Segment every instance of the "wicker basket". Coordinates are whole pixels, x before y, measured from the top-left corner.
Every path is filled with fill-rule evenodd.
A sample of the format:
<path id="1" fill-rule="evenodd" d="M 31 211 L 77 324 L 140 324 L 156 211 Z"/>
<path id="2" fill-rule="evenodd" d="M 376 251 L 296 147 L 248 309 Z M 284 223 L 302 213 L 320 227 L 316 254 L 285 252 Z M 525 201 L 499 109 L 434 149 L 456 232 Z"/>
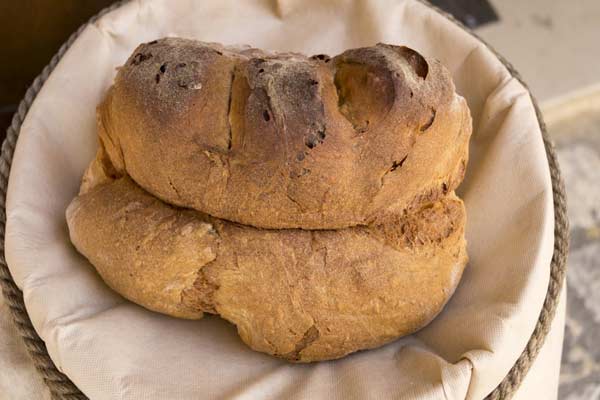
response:
<path id="1" fill-rule="evenodd" d="M 116 3 L 97 14 L 70 36 L 27 91 L 17 110 L 7 131 L 0 158 L 0 199 L 2 210 L 0 214 L 0 282 L 5 300 L 10 309 L 17 328 L 36 367 L 49 388 L 53 399 L 87 399 L 68 377 L 58 370 L 51 359 L 44 343 L 33 328 L 23 300 L 23 294 L 13 281 L 7 266 L 4 253 L 5 243 L 6 210 L 5 205 L 9 174 L 13 155 L 22 124 L 33 101 L 47 78 L 67 50 L 87 25 L 94 22 L 104 14 L 123 5 L 127 0 Z M 535 98 L 531 96 L 543 138 L 551 175 L 554 209 L 554 246 L 550 269 L 549 284 L 542 309 L 533 333 L 520 356 L 501 383 L 488 395 L 486 399 L 509 399 L 517 390 L 541 348 L 548 333 L 558 305 L 560 292 L 564 283 L 569 230 L 566 212 L 565 192 L 554 148 L 551 142 Z M 514 67 L 473 32 L 451 16 L 424 1 L 420 0 L 428 7 L 432 8 L 485 44 L 505 66 L 514 78 L 527 87 Z"/>

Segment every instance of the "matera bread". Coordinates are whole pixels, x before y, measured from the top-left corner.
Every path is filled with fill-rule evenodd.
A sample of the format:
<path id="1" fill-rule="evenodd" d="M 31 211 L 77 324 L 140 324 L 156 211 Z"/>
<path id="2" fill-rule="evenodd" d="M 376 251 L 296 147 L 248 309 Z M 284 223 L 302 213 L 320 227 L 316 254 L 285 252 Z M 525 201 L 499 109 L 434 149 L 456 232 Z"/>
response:
<path id="1" fill-rule="evenodd" d="M 242 340 L 254 349 L 300 363 L 337 358 L 355 351 L 376 347 L 422 328 L 438 314 L 455 290 L 467 261 L 464 204 L 453 191 L 464 177 L 472 122 L 465 102 L 455 91 L 449 74 L 441 64 L 405 47 L 385 45 L 349 50 L 335 57 L 272 53 L 250 48 L 235 48 L 170 37 L 139 46 L 119 72 L 103 103 L 98 108 L 99 151 L 83 177 L 81 190 L 66 212 L 72 243 L 93 264 L 107 284 L 127 298 L 147 308 L 176 317 L 195 319 L 206 313 L 217 314 L 236 325 Z"/>

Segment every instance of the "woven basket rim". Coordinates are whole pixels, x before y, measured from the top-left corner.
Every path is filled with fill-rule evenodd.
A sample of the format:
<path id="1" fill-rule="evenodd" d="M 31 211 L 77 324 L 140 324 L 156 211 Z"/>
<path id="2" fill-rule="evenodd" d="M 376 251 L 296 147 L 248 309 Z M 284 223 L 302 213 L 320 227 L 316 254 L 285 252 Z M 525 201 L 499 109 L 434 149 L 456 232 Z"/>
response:
<path id="1" fill-rule="evenodd" d="M 5 254 L 6 197 L 10 169 L 15 148 L 22 124 L 32 103 L 43 84 L 64 54 L 85 28 L 107 13 L 117 9 L 131 0 L 121 0 L 102 10 L 71 35 L 28 89 L 16 112 L 8 129 L 2 147 L 0 159 L 0 200 L 1 204 L 0 221 L 0 285 L 14 322 L 36 367 L 49 389 L 53 399 L 62 400 L 83 400 L 87 398 L 67 376 L 59 371 L 48 354 L 45 344 L 33 327 L 23 301 L 23 293 L 16 285 L 7 266 Z M 550 269 L 550 278 L 545 300 L 533 333 L 523 351 L 509 372 L 496 388 L 485 399 L 509 399 L 517 390 L 540 350 L 548 333 L 556 311 L 566 271 L 566 259 L 569 241 L 569 226 L 566 211 L 565 190 L 553 144 L 550 139 L 537 102 L 528 87 L 514 67 L 490 45 L 455 18 L 424 0 L 415 0 L 423 5 L 432 9 L 460 27 L 486 46 L 502 63 L 511 75 L 521 83 L 528 92 L 534 107 L 542 135 L 550 170 L 552 186 L 555 223 L 554 232 L 554 246 Z"/>

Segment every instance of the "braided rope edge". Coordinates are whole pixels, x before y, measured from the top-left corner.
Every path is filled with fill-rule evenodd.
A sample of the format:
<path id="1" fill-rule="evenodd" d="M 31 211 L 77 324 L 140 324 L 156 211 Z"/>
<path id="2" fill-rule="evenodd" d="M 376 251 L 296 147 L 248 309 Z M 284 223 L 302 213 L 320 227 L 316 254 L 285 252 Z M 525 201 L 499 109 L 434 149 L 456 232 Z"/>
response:
<path id="1" fill-rule="evenodd" d="M 12 279 L 5 260 L 6 195 L 11 163 L 21 126 L 30 107 L 43 84 L 64 54 L 86 27 L 104 15 L 130 1 L 121 0 L 99 12 L 70 36 L 28 89 L 13 118 L 2 147 L 0 163 L 0 285 L 15 324 L 36 367 L 47 385 L 54 400 L 86 400 L 87 398 L 74 384 L 69 378 L 58 370 L 49 356 L 45 344 L 33 327 L 23 301 L 23 294 Z M 565 190 L 553 144 L 549 137 L 539 106 L 528 87 L 514 67 L 490 45 L 451 15 L 423 0 L 415 0 L 433 9 L 469 33 L 487 47 L 504 65 L 513 77 L 519 81 L 529 92 L 541 130 L 549 164 L 552 184 L 555 222 L 554 234 L 555 238 L 548 289 L 540 315 L 526 347 L 502 382 L 487 396 L 486 400 L 510 399 L 521 383 L 539 352 L 550 329 L 557 307 L 566 272 L 566 260 L 569 243 L 569 224 L 567 219 Z"/>

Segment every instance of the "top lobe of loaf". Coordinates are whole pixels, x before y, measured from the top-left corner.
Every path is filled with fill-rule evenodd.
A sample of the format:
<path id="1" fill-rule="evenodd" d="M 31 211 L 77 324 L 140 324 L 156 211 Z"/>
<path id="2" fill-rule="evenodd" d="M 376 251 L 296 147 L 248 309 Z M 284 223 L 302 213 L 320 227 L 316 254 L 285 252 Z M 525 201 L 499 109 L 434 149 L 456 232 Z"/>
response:
<path id="1" fill-rule="evenodd" d="M 144 189 L 171 204 L 193 208 L 218 218 L 263 228 L 334 229 L 373 223 L 426 202 L 431 202 L 453 190 L 462 180 L 467 159 L 471 123 L 466 101 L 456 94 L 449 74 L 438 61 L 425 58 L 410 48 L 382 44 L 347 51 L 333 58 L 322 55 L 310 57 L 292 53 L 272 53 L 250 48 L 234 48 L 178 38 L 168 38 L 140 45 L 120 70 L 105 100 L 98 108 L 99 135 L 115 169 L 125 171 Z"/>

